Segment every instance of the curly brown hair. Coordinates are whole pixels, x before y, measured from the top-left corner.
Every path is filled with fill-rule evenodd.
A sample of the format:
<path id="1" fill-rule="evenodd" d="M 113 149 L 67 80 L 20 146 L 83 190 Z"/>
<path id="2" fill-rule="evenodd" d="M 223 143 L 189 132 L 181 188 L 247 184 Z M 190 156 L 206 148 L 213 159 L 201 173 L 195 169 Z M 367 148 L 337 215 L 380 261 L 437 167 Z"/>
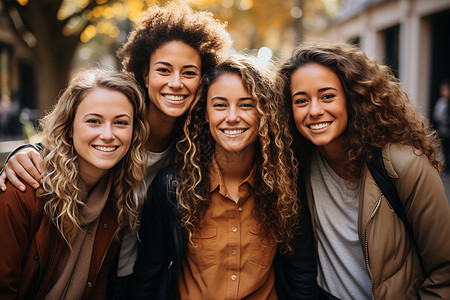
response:
<path id="1" fill-rule="evenodd" d="M 288 128 L 283 125 L 281 121 L 287 113 L 282 106 L 282 90 L 276 88 L 273 74 L 266 68 L 259 66 L 255 59 L 244 56 L 238 57 L 231 57 L 220 63 L 216 69 L 206 75 L 201 86 L 203 92 L 196 97 L 188 113 L 186 122 L 183 129 L 186 136 L 176 145 L 178 150 L 177 165 L 181 166 L 178 196 L 179 204 L 182 216 L 182 224 L 188 231 L 190 243 L 195 228 L 200 225 L 201 220 L 209 204 L 209 168 L 215 149 L 215 143 L 210 134 L 209 125 L 205 123 L 206 107 L 206 97 L 209 86 L 219 77 L 225 73 L 237 74 L 241 78 L 244 85 L 252 95 L 256 103 L 256 108 L 260 118 L 255 160 L 256 167 L 255 184 L 255 213 L 260 222 L 263 234 L 267 237 L 277 241 L 280 250 L 288 252 L 292 250 L 292 243 L 298 220 L 299 209 L 296 181 L 298 173 L 295 159 L 291 148 L 292 138 Z"/>
<path id="2" fill-rule="evenodd" d="M 415 107 L 392 73 L 389 67 L 379 64 L 373 59 L 369 59 L 361 49 L 353 45 L 342 43 L 336 43 L 332 44 L 320 42 L 303 44 L 295 50 L 292 56 L 281 68 L 279 73 L 285 96 L 284 106 L 290 110 L 288 122 L 294 137 L 294 146 L 302 165 L 307 164 L 314 145 L 299 133 L 294 122 L 292 110 L 292 99 L 290 87 L 292 74 L 299 68 L 308 64 L 317 63 L 331 69 L 338 77 L 342 85 L 347 102 L 348 125 L 344 134 L 347 148 L 344 172 L 344 180 L 355 181 L 359 178 L 363 165 L 371 161 L 374 157 L 376 149 L 385 147 L 388 143 L 397 143 L 411 146 L 426 155 L 430 162 L 437 170 L 441 171 L 443 165 L 439 155 L 440 144 L 436 133 L 431 127 L 427 119 L 419 115 Z"/>
<path id="3" fill-rule="evenodd" d="M 37 191 L 38 197 L 45 197 L 44 211 L 52 221 L 70 247 L 74 236 L 80 228 L 80 217 L 79 210 L 83 203 L 77 155 L 70 135 L 77 108 L 90 91 L 101 88 L 119 92 L 126 96 L 133 107 L 133 133 L 130 148 L 122 159 L 109 171 L 112 175 L 114 184 L 111 189 L 117 214 L 117 218 L 119 226 L 116 236 L 122 230 L 134 228 L 143 199 L 138 196 L 141 185 L 146 173 L 147 163 L 147 153 L 145 147 L 145 142 L 149 133 L 149 127 L 146 121 L 146 107 L 141 90 L 133 78 L 125 73 L 105 69 L 89 68 L 77 72 L 71 80 L 69 85 L 60 96 L 53 110 L 42 119 L 40 123 L 42 130 L 40 134 L 44 148 L 42 155 L 44 172 L 42 176 L 43 184 Z"/>
<path id="4" fill-rule="evenodd" d="M 148 71 L 150 58 L 153 53 L 164 44 L 174 40 L 183 42 L 197 50 L 201 59 L 201 70 L 202 74 L 215 66 L 222 56 L 228 52 L 231 45 L 231 37 L 225 29 L 227 23 L 221 23 L 213 18 L 211 13 L 203 11 L 195 11 L 184 2 L 179 3 L 169 2 L 164 6 L 152 5 L 142 14 L 128 40 L 117 53 L 118 58 L 124 58 L 122 63 L 126 72 L 130 73 L 137 81 L 143 89 L 145 88 L 144 75 Z"/>

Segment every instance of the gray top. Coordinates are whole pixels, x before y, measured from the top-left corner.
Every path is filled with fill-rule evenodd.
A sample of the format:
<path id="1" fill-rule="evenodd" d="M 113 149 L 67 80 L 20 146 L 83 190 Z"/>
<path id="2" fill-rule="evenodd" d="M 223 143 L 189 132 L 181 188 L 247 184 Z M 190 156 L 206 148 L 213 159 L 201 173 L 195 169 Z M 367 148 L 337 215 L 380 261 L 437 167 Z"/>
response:
<path id="1" fill-rule="evenodd" d="M 137 228 L 136 231 L 130 232 L 125 235 L 122 242 L 119 257 L 117 277 L 123 277 L 132 274 L 137 255 L 138 243 L 137 232 L 139 228 Z M 147 170 L 147 174 L 145 180 L 145 184 L 141 191 L 141 196 L 145 197 L 147 189 L 151 183 L 158 172 L 170 164 L 172 156 L 171 155 L 171 146 L 163 152 L 159 153 L 147 152 L 148 156 Z"/>
<path id="2" fill-rule="evenodd" d="M 360 189 L 360 184 L 351 185 L 337 175 L 323 157 L 316 151 L 312 157 L 311 174 L 311 181 L 314 198 L 314 218 L 318 240 L 318 283 L 320 287 L 341 299 L 371 299 L 371 282 L 365 264 L 363 253 L 358 235 L 358 212 Z"/>

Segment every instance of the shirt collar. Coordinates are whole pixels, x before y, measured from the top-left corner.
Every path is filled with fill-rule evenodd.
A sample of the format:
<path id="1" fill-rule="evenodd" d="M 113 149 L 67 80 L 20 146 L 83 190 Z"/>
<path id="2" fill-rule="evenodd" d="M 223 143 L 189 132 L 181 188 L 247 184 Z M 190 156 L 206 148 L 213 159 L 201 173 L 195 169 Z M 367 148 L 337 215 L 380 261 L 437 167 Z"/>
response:
<path id="1" fill-rule="evenodd" d="M 209 177 L 210 175 L 210 192 L 212 192 L 218 188 L 220 193 L 225 196 L 227 195 L 226 189 L 223 178 L 222 173 L 214 155 L 213 155 L 210 166 L 209 173 L 210 171 Z M 247 183 L 254 189 L 254 176 L 256 169 L 256 164 L 254 164 L 250 173 L 247 178 L 246 178 L 241 182 L 239 186 L 243 185 L 243 184 Z"/>

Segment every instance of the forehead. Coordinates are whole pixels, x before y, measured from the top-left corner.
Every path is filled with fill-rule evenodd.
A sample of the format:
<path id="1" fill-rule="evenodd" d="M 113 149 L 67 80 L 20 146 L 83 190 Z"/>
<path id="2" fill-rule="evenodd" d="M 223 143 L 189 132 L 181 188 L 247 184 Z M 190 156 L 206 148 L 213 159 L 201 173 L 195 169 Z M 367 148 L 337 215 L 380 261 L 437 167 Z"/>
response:
<path id="1" fill-rule="evenodd" d="M 76 110 L 76 114 L 89 113 L 94 113 L 106 115 L 112 114 L 129 113 L 127 114 L 133 113 L 133 105 L 126 95 L 121 92 L 116 90 L 109 89 L 103 88 L 95 88 L 88 91 L 80 102 Z"/>
<path id="2" fill-rule="evenodd" d="M 199 52 L 195 49 L 189 45 L 181 41 L 174 40 L 163 44 L 156 49 L 153 53 L 150 58 L 150 62 L 154 63 L 158 61 L 172 62 L 179 62 L 185 64 L 193 64 L 201 67 L 201 60 Z"/>
<path id="3" fill-rule="evenodd" d="M 291 89 L 301 86 L 302 87 L 310 87 L 324 84 L 329 83 L 341 87 L 340 79 L 331 69 L 327 67 L 317 63 L 310 63 L 297 68 L 293 73 L 291 79 Z"/>
<path id="4" fill-rule="evenodd" d="M 219 96 L 224 96 L 247 97 L 252 97 L 251 94 L 245 87 L 241 77 L 235 73 L 227 72 L 218 76 L 211 84 L 208 90 L 208 98 Z"/>

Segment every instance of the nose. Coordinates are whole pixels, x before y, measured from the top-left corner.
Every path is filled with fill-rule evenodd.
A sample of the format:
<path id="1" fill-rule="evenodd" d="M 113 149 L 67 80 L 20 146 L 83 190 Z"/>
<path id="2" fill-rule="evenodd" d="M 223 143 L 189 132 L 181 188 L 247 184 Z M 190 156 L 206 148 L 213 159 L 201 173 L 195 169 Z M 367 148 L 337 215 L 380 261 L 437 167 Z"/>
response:
<path id="1" fill-rule="evenodd" d="M 115 136 L 113 132 L 112 124 L 111 124 L 108 123 L 103 126 L 102 125 L 102 130 L 100 136 L 101 139 L 104 140 L 108 141 L 113 140 Z"/>
<path id="2" fill-rule="evenodd" d="M 239 122 L 240 120 L 239 110 L 235 107 L 231 105 L 227 112 L 226 118 L 226 122 L 231 123 Z"/>
<path id="3" fill-rule="evenodd" d="M 315 117 L 319 116 L 323 114 L 323 110 L 322 103 L 317 99 L 312 99 L 311 103 L 310 104 L 309 115 L 310 113 L 311 117 Z"/>
<path id="4" fill-rule="evenodd" d="M 175 73 L 170 77 L 168 86 L 174 89 L 179 89 L 183 87 L 183 83 L 181 81 L 181 76 L 179 74 Z"/>

